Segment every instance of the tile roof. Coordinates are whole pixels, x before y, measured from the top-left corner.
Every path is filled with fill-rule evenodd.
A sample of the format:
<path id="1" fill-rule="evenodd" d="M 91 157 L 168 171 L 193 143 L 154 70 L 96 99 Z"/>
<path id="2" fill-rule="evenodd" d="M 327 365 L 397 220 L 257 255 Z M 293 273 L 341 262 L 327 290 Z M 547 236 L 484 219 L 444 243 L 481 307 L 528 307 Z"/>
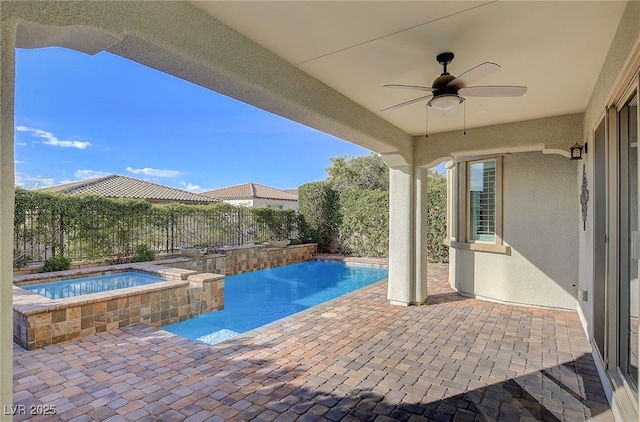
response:
<path id="1" fill-rule="evenodd" d="M 213 198 L 190 192 L 154 183 L 115 174 L 112 175 L 59 185 L 41 189 L 42 191 L 57 192 L 72 194 L 88 193 L 100 195 L 113 198 L 128 198 L 143 199 L 154 202 L 210 203 L 218 201 Z"/>
<path id="2" fill-rule="evenodd" d="M 206 192 L 202 192 L 201 195 L 222 200 L 239 199 L 252 199 L 256 198 L 277 200 L 296 201 L 298 200 L 298 196 L 294 194 L 270 187 L 250 182 L 244 184 L 212 190 Z"/>

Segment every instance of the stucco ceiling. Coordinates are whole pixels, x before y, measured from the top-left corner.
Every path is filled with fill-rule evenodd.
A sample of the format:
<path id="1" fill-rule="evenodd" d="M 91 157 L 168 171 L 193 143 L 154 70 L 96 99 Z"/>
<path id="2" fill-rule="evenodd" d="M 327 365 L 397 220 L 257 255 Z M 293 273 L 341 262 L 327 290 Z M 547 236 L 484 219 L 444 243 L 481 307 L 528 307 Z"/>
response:
<path id="1" fill-rule="evenodd" d="M 199 2 L 194 5 L 411 135 L 420 135 L 425 133 L 425 102 L 418 103 L 382 113 L 380 109 L 424 95 L 419 91 L 384 89 L 383 84 L 395 83 L 430 86 L 443 69 L 434 59 L 439 52 L 452 51 L 456 57 L 449 67 L 450 74 L 459 75 L 470 68 L 485 61 L 498 63 L 502 69 L 473 85 L 525 85 L 529 89 L 522 98 L 469 98 L 466 102 L 466 124 L 468 128 L 578 112 L 585 109 L 626 4 L 622 1 L 508 1 L 502 2 L 365 1 Z M 445 116 L 435 109 L 429 109 L 429 133 L 461 129 L 465 113 L 461 107 L 455 116 Z"/>

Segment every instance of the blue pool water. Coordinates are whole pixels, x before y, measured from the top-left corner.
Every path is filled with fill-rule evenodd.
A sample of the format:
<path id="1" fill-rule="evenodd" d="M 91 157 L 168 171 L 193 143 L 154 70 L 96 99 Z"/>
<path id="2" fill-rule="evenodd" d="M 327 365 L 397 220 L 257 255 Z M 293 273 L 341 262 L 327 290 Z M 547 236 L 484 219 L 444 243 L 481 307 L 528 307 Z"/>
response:
<path id="1" fill-rule="evenodd" d="M 303 310 L 373 283 L 387 277 L 388 269 L 347 265 L 342 263 L 309 261 L 301 263 L 226 277 L 224 291 L 224 310 L 201 315 L 195 318 L 182 322 L 165 326 L 162 328 L 178 335 L 209 344 L 214 344 Z"/>
<path id="2" fill-rule="evenodd" d="M 21 286 L 21 288 L 37 293 L 51 299 L 56 299 L 89 294 L 149 284 L 167 280 L 161 277 L 137 272 L 123 272 L 98 276 L 88 277 L 37 284 Z"/>

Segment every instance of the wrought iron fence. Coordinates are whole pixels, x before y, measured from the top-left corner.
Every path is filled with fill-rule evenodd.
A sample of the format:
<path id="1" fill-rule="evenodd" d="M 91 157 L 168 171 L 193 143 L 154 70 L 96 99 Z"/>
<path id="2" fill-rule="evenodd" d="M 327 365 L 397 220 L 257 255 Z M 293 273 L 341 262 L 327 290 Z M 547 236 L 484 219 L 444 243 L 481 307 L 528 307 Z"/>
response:
<path id="1" fill-rule="evenodd" d="M 177 204 L 151 205 L 143 201 L 129 200 L 114 200 L 92 195 L 66 196 L 18 189 L 16 193 L 14 240 L 14 257 L 27 257 L 33 261 L 43 261 L 54 255 L 61 254 L 73 260 L 83 260 L 130 256 L 137 245 L 146 245 L 157 253 L 173 252 L 182 247 L 236 246 L 279 238 L 298 239 L 299 217 L 294 211 L 288 211 L 244 208 L 221 204 L 198 206 Z"/>

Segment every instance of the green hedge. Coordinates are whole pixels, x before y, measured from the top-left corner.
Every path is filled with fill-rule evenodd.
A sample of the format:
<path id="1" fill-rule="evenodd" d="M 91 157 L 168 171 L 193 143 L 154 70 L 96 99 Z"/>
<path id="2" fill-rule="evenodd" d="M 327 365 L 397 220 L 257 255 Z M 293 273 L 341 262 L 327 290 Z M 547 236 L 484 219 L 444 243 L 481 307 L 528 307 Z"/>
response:
<path id="1" fill-rule="evenodd" d="M 79 260 L 113 258 L 120 260 L 132 256 L 137 248 L 143 245 L 153 252 L 172 252 L 183 246 L 240 245 L 274 239 L 298 239 L 298 217 L 293 211 L 273 210 L 237 207 L 224 203 L 205 205 L 164 204 L 154 206 L 143 200 L 113 199 L 95 195 L 68 195 L 15 188 L 14 265 L 20 266 L 31 260 L 40 262 L 57 255 Z"/>
<path id="2" fill-rule="evenodd" d="M 299 211 L 304 220 L 305 234 L 313 241 L 319 244 L 321 250 L 361 256 L 388 257 L 389 223 L 389 169 L 377 155 L 372 155 L 352 158 L 346 157 L 332 158 L 332 166 L 327 169 L 328 176 L 327 180 L 303 185 L 298 188 Z M 428 262 L 448 262 L 448 247 L 443 244 L 446 234 L 446 176 L 430 170 L 428 174 L 427 191 L 427 209 L 428 235 L 425 241 L 428 251 Z"/>
<path id="3" fill-rule="evenodd" d="M 440 173 L 436 172 L 430 171 L 428 175 L 427 188 L 427 214 L 428 234 L 427 238 L 428 258 L 429 262 L 448 262 L 449 256 L 449 248 L 444 243 L 447 232 L 447 184 L 446 177 Z"/>
<path id="4" fill-rule="evenodd" d="M 373 190 L 368 191 L 351 190 L 341 193 L 340 202 L 342 219 L 338 230 L 340 244 L 344 253 L 360 256 L 383 257 L 388 257 L 389 235 L 389 196 L 387 191 Z"/>
<path id="5" fill-rule="evenodd" d="M 337 227 L 339 219 L 339 199 L 337 194 L 325 181 L 314 182 L 303 185 L 298 188 L 298 211 L 303 218 L 303 223 L 301 227 L 302 237 L 306 240 L 313 241 L 326 249 L 331 242 L 332 234 Z"/>

